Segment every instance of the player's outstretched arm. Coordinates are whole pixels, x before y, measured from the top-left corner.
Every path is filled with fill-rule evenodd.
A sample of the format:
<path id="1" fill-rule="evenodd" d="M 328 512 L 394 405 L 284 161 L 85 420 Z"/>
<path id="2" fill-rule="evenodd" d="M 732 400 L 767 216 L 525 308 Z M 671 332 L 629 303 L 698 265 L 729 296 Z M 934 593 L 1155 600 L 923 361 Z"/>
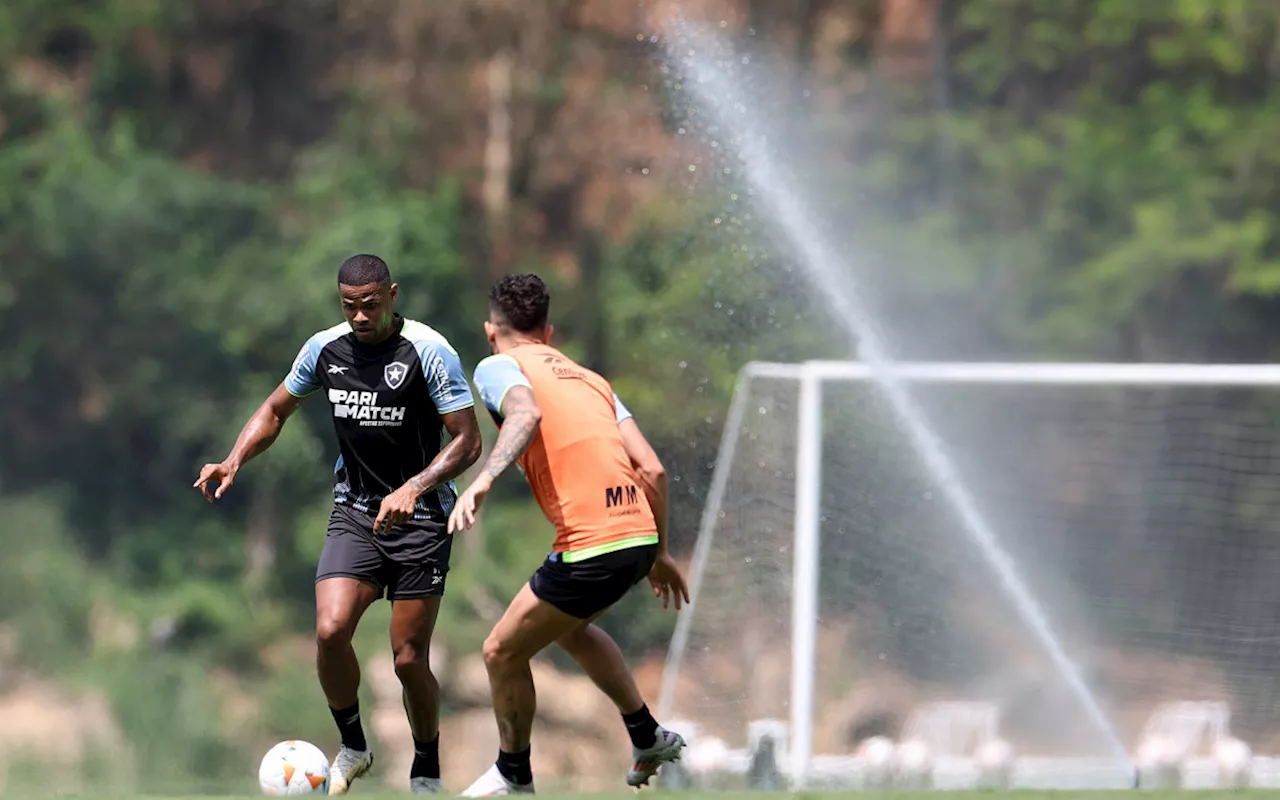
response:
<path id="1" fill-rule="evenodd" d="M 461 410 L 442 415 L 441 420 L 452 438 L 424 470 L 407 481 L 405 485 L 383 499 L 374 527 L 374 532 L 389 532 L 394 526 L 411 518 L 418 498 L 427 491 L 456 478 L 477 461 L 482 451 L 482 438 L 473 406 Z"/>
<path id="2" fill-rule="evenodd" d="M 677 610 L 691 598 L 683 576 L 668 550 L 667 540 L 669 504 L 667 475 L 660 459 L 640 430 L 633 417 L 628 416 L 618 424 L 625 449 L 652 510 L 659 538 L 659 552 L 649 576 L 655 595 L 662 600 L 665 609 L 673 599 Z"/>
<path id="3" fill-rule="evenodd" d="M 474 524 L 476 513 L 496 478 L 519 459 L 537 434 L 541 422 L 542 414 L 531 389 L 527 386 L 515 385 L 508 389 L 501 403 L 502 420 L 498 437 L 481 473 L 460 497 L 450 517 L 448 529 L 450 533 L 470 528 Z"/>
<path id="4" fill-rule="evenodd" d="M 197 480 L 194 484 L 210 502 L 221 497 L 233 483 L 235 476 L 243 465 L 269 448 L 279 435 L 286 421 L 297 409 L 306 398 L 291 394 L 283 381 L 262 404 L 244 425 L 230 453 L 221 463 L 204 465 Z M 217 488 L 211 492 L 209 486 L 210 482 L 218 482 Z"/>

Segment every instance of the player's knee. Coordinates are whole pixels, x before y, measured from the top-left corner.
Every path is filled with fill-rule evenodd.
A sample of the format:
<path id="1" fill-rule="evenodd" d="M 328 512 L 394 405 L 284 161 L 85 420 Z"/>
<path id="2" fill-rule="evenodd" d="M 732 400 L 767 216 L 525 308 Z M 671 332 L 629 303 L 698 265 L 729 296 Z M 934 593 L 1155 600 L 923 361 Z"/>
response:
<path id="1" fill-rule="evenodd" d="M 508 668 L 518 660 L 517 655 L 509 643 L 499 637 L 491 634 L 485 641 L 482 648 L 483 657 L 487 668 L 491 671 L 499 671 Z"/>
<path id="2" fill-rule="evenodd" d="M 319 615 L 316 621 L 316 640 L 319 647 L 326 650 L 342 649 L 350 645 L 354 634 L 354 627 L 347 618 L 337 615 Z"/>
<path id="3" fill-rule="evenodd" d="M 429 651 L 426 647 L 414 642 L 405 642 L 396 646 L 393 651 L 395 672 L 402 681 L 406 679 L 419 680 L 426 674 L 430 675 L 429 662 Z"/>

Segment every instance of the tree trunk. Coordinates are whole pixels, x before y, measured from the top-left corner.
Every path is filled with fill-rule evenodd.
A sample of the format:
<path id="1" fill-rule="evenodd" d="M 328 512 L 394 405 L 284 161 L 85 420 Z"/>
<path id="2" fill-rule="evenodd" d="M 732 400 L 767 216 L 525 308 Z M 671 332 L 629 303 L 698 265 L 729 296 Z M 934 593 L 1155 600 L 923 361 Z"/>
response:
<path id="1" fill-rule="evenodd" d="M 487 72 L 489 94 L 488 133 L 484 155 L 484 176 L 482 192 L 491 256 L 490 267 L 495 277 L 505 271 L 511 260 L 510 231 L 510 216 L 512 157 L 512 129 L 511 106 L 513 59 L 509 49 L 503 48 L 490 60 Z"/>
<path id="2" fill-rule="evenodd" d="M 583 303 L 581 312 L 582 326 L 582 339 L 585 343 L 585 366 L 604 375 L 608 375 L 608 344 L 606 340 L 606 318 L 607 300 L 604 289 L 602 244 L 598 232 L 584 231 L 581 236 L 579 256 Z"/>
<path id="3" fill-rule="evenodd" d="M 277 553 L 276 532 L 276 488 L 271 480 L 257 480 L 252 495 L 247 532 L 245 581 L 248 586 L 255 589 L 261 587 L 275 562 Z"/>
<path id="4" fill-rule="evenodd" d="M 878 46 L 878 65 L 885 74 L 895 79 L 914 84 L 923 84 L 931 80 L 933 71 L 931 47 L 937 21 L 936 0 L 885 0 Z"/>

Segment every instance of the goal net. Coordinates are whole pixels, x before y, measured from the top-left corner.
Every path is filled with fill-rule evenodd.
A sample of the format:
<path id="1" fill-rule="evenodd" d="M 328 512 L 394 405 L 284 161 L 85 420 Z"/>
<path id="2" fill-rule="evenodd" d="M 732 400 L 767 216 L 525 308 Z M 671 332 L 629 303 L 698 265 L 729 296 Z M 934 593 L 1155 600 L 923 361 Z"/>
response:
<path id="1" fill-rule="evenodd" d="M 664 720 L 687 727 L 690 745 L 679 780 L 732 787 L 770 772 L 789 784 L 870 786 L 874 780 L 956 788 L 984 782 L 1052 789 L 1131 786 L 1136 766 L 1144 785 L 1280 785 L 1280 665 L 1280 368 L 1260 366 L 985 364 L 898 364 L 893 372 L 941 452 L 924 454 L 896 402 L 860 363 L 815 362 L 795 365 L 753 364 L 742 372 L 724 433 L 691 569 L 695 602 L 682 614 L 671 646 L 659 705 Z"/>

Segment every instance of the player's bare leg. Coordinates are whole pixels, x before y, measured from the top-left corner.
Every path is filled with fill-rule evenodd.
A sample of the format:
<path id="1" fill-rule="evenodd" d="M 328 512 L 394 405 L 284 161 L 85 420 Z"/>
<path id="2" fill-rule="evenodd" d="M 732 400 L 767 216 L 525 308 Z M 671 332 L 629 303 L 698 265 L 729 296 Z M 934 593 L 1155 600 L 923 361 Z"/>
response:
<path id="1" fill-rule="evenodd" d="M 591 679 L 618 707 L 633 745 L 633 765 L 627 776 L 627 783 L 634 787 L 646 785 L 663 763 L 679 760 L 685 742 L 678 734 L 661 727 L 652 716 L 616 643 L 606 632 L 590 622 L 583 622 L 557 640 L 557 644 L 572 657 Z"/>
<path id="2" fill-rule="evenodd" d="M 360 667 L 351 642 L 360 618 L 377 596 L 376 587 L 352 578 L 334 577 L 316 582 L 316 606 L 317 671 L 321 685 L 342 737 L 342 747 L 331 765 L 329 795 L 346 794 L 351 781 L 367 772 L 372 765 L 373 757 L 367 744 L 359 716 L 358 695 Z"/>
<path id="3" fill-rule="evenodd" d="M 375 587 L 352 578 L 339 577 L 326 579 L 316 583 L 316 607 L 317 670 L 322 689 L 331 707 L 341 709 L 348 708 L 356 704 L 361 676 L 359 664 L 351 642 L 360 618 L 377 596 Z"/>
<path id="4" fill-rule="evenodd" d="M 574 629 L 560 637 L 556 642 L 583 670 L 587 675 L 615 704 L 624 715 L 639 711 L 645 703 L 619 648 L 612 638 L 601 628 L 588 622 L 579 622 Z"/>
<path id="5" fill-rule="evenodd" d="M 439 758 L 439 721 L 440 691 L 438 682 L 429 665 L 429 649 L 441 601 L 439 597 L 394 600 L 390 631 L 396 673 L 402 685 L 404 704 L 412 732 L 415 754 L 410 775 L 411 790 L 416 794 L 434 794 L 442 791 Z"/>
<path id="6" fill-rule="evenodd" d="M 528 749 L 536 703 L 535 692 L 530 667 L 532 657 L 582 622 L 535 597 L 529 585 L 525 584 L 484 643 L 483 653 L 490 681 L 502 748 L 509 753 Z"/>
<path id="7" fill-rule="evenodd" d="M 534 788 L 529 763 L 531 730 L 536 707 L 535 689 L 530 667 L 532 657 L 582 622 L 538 599 L 526 583 L 484 643 L 483 650 L 500 737 L 500 750 L 497 763 L 461 795 L 471 797 L 533 792 Z"/>

